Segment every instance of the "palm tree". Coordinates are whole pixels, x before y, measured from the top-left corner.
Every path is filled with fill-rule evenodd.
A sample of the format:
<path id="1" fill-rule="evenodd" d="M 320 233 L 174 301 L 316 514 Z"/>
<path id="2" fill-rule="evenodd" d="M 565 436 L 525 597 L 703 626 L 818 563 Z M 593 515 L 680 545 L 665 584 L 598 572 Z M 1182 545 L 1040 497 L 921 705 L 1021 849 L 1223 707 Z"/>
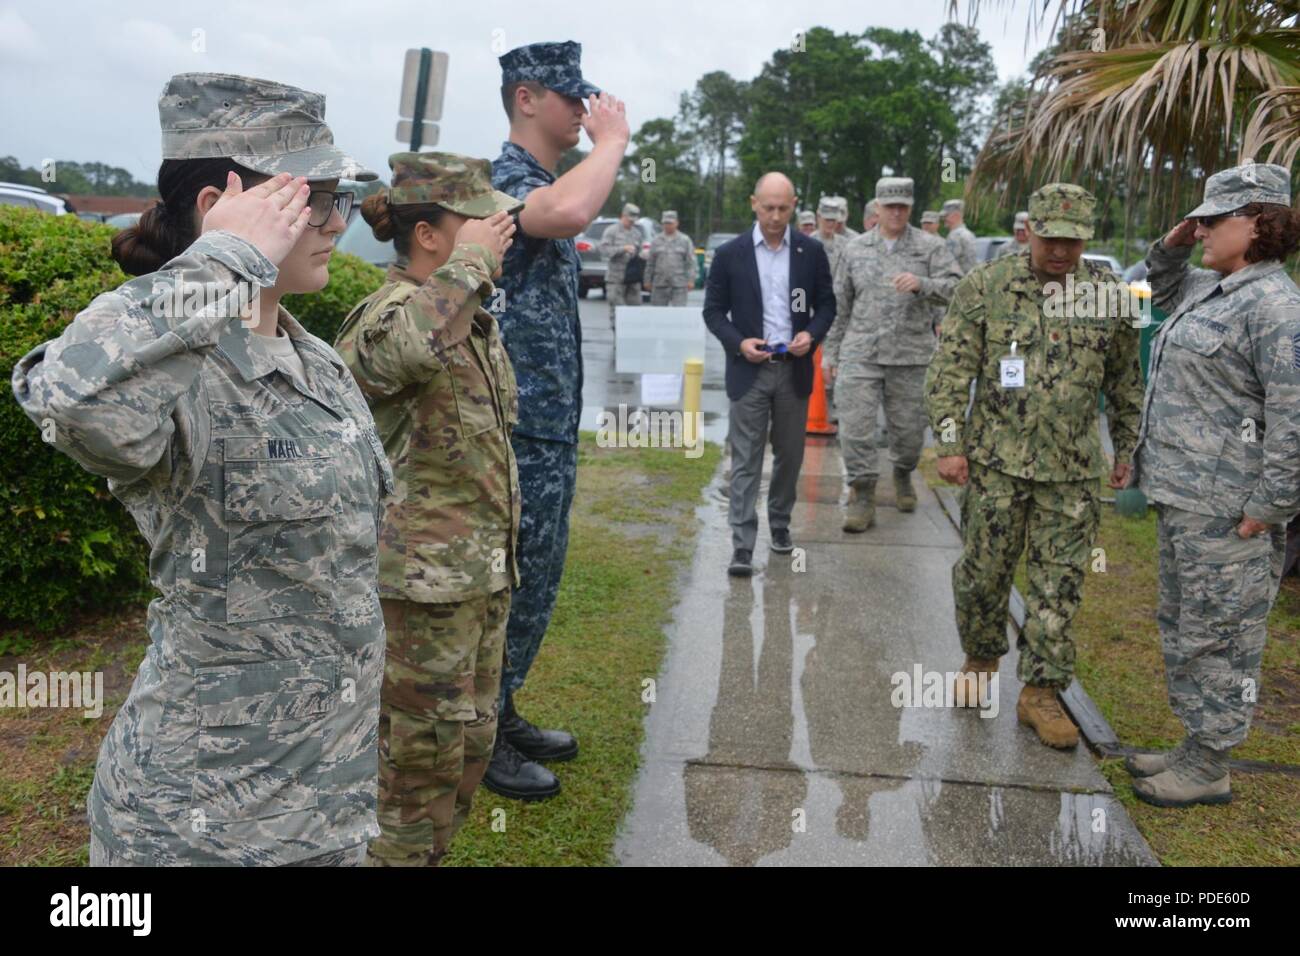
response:
<path id="1" fill-rule="evenodd" d="M 1150 213 L 1162 220 L 1197 191 L 1205 173 L 1249 159 L 1293 165 L 1300 147 L 1300 8 L 1294 0 L 1037 0 L 1029 22 L 1040 27 L 1054 7 L 1053 32 L 1060 27 L 1052 53 L 1039 63 L 1027 97 L 999 119 L 979 155 L 970 182 L 972 196 L 1022 192 L 1027 184 L 1050 178 L 1069 178 L 1094 185 L 1109 176 L 1135 184 L 1143 172 L 1152 179 L 1147 191 Z M 979 13 L 980 0 L 969 0 L 967 14 L 972 21 Z M 949 0 L 950 15 L 958 13 L 959 0 Z"/>

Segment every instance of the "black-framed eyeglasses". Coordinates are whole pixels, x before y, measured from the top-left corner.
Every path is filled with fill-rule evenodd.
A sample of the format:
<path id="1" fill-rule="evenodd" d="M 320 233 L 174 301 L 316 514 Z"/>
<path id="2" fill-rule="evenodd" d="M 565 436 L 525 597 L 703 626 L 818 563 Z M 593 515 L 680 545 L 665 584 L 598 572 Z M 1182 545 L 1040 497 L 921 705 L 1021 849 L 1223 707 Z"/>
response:
<path id="1" fill-rule="evenodd" d="M 1210 230 L 1226 218 L 1247 217 L 1256 214 L 1243 209 L 1239 209 L 1225 213 L 1211 216 L 1195 217 L 1195 222 L 1203 228 Z"/>
<path id="2" fill-rule="evenodd" d="M 308 205 L 311 211 L 308 226 L 321 227 L 328 222 L 332 210 L 337 210 L 346 224 L 353 203 L 354 194 L 350 192 L 335 192 L 319 190 L 314 190 L 309 193 Z"/>

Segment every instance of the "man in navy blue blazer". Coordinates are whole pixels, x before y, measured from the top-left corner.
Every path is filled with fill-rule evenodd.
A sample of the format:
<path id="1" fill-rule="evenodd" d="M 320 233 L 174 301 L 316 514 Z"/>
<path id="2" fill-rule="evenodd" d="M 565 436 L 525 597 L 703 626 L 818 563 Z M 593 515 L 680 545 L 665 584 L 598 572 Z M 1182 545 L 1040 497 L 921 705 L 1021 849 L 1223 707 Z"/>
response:
<path id="1" fill-rule="evenodd" d="M 733 554 L 728 573 L 749 576 L 757 534 L 757 502 L 765 447 L 770 433 L 774 462 L 768 497 L 768 520 L 772 551 L 783 554 L 794 551 L 789 526 L 804 449 L 807 407 L 814 376 L 812 356 L 835 319 L 835 302 L 828 258 L 822 245 L 789 225 L 797 204 L 793 184 L 785 175 L 774 171 L 759 178 L 750 201 L 756 219 L 753 228 L 717 249 L 707 280 L 703 320 L 727 353 L 726 390 L 731 400 L 728 437 L 732 458 L 729 518 L 733 535 Z"/>

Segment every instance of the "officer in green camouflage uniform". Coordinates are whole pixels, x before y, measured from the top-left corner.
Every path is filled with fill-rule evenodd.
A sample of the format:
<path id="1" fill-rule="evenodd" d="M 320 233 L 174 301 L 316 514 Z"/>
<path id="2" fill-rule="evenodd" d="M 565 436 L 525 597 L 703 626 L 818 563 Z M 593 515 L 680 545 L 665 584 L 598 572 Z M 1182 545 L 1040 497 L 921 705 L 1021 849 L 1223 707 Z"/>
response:
<path id="1" fill-rule="evenodd" d="M 17 402 L 58 448 L 107 482 L 149 541 L 151 582 L 160 593 L 148 606 L 149 648 L 101 747 L 88 802 L 92 865 L 357 864 L 377 830 L 374 762 L 385 635 L 374 575 L 383 495 L 392 492 L 392 475 L 363 396 L 339 357 L 277 305 L 283 293 L 317 291 L 328 281 L 328 251 L 345 226 L 333 181 L 376 178 L 332 144 L 321 95 L 265 80 L 218 74 L 181 74 L 168 80 L 158 104 L 162 127 L 161 205 L 146 212 L 140 228 L 119 233 L 114 252 L 134 272 L 146 247 L 157 269 L 96 298 L 56 339 L 33 350 L 13 370 Z M 288 357 L 280 360 L 268 349 L 278 328 L 287 337 Z M 293 175 L 323 189 L 310 198 Z M 181 251 L 158 246 L 165 234 Z"/>
<path id="2" fill-rule="evenodd" d="M 878 410 L 884 404 L 897 505 L 901 511 L 914 511 L 917 499 L 910 479 L 923 447 L 926 418 L 923 389 L 926 366 L 934 352 L 933 307 L 947 302 L 962 274 L 943 241 L 907 223 L 913 199 L 912 179 L 887 177 L 878 182 L 875 195 L 883 218 L 876 228 L 851 241 L 839 259 L 834 281 L 838 320 L 833 323 L 823 346 L 823 366 L 834 383 L 835 407 L 839 417 L 839 440 L 850 493 L 842 529 L 853 533 L 865 531 L 874 523 L 876 485 L 879 473 L 876 433 Z"/>
<path id="3" fill-rule="evenodd" d="M 949 248 L 964 274 L 974 268 L 978 261 L 978 251 L 975 235 L 964 224 L 964 202 L 959 199 L 952 199 L 943 203 L 940 212 L 948 229 L 947 242 Z"/>
<path id="4" fill-rule="evenodd" d="M 371 843 L 367 862 L 372 865 L 437 865 L 467 814 L 495 743 L 503 653 L 512 586 L 518 581 L 514 554 L 521 511 L 517 469 L 509 438 L 518 410 L 515 377 L 487 304 L 514 225 L 505 215 L 524 203 L 492 189 L 490 162 L 449 153 L 428 152 L 391 155 L 392 185 L 386 194 L 368 198 L 362 210 L 379 240 L 394 238 L 399 255 L 383 286 L 356 306 L 341 327 L 336 345 L 366 395 L 396 477 L 397 491 L 387 510 L 379 551 L 379 585 L 388 637 L 379 729 L 379 838 Z M 478 243 L 467 226 L 501 226 L 497 243 Z"/>
<path id="5" fill-rule="evenodd" d="M 1097 480 L 1107 471 L 1100 444 L 1098 393 L 1104 393 L 1116 459 L 1110 477 L 1112 487 L 1122 486 L 1136 439 L 1142 383 L 1138 355 L 1138 332 L 1123 315 L 1108 307 L 1070 314 L 1046 293 L 1071 278 L 1075 293 L 1104 291 L 1114 274 L 1081 258 L 1084 241 L 1092 236 L 1094 197 L 1074 184 L 1046 184 L 1030 199 L 1031 254 L 982 264 L 960 282 L 942 326 L 940 344 L 925 381 L 929 415 L 938 446 L 940 475 L 964 486 L 962 502 L 963 553 L 952 573 L 957 628 L 967 657 L 957 695 L 982 672 L 993 675 L 1007 647 L 1008 600 L 1015 568 L 1027 545 L 1026 624 L 1020 639 L 1018 675 L 1024 686 L 1017 713 L 1049 746 L 1070 747 L 1077 743 L 1077 730 L 1061 710 L 1055 694 L 1073 679 L 1075 653 L 1069 630 L 1080 601 L 1083 578 L 1099 519 Z"/>
<path id="6" fill-rule="evenodd" d="M 639 207 L 628 202 L 623 207 L 619 221 L 608 226 L 602 235 L 599 244 L 600 253 L 607 263 L 605 290 L 609 311 L 611 328 L 614 324 L 616 307 L 620 305 L 641 305 L 641 281 L 629 283 L 624 278 L 630 263 L 641 256 L 644 238 L 635 220 L 640 216 Z"/>
<path id="7" fill-rule="evenodd" d="M 1014 241 L 1004 243 L 998 251 L 996 258 L 999 258 L 1029 252 L 1028 227 L 1028 221 L 1029 215 L 1027 211 L 1016 212 L 1013 227 Z"/>
<path id="8" fill-rule="evenodd" d="M 1300 293 L 1281 262 L 1300 245 L 1300 217 L 1291 208 L 1289 173 L 1284 166 L 1250 163 L 1214 174 L 1206 183 L 1204 203 L 1150 249 L 1147 259 L 1154 303 L 1169 313 L 1154 342 L 1135 462 L 1137 482 L 1158 510 L 1159 582 L 1158 621 L 1172 710 L 1185 727 L 1186 738 L 1173 752 L 1132 757 L 1127 761 L 1138 797 L 1161 806 L 1228 802 L 1232 797 L 1228 769 L 1229 750 L 1246 739 L 1258 692 L 1267 618 L 1278 591 L 1285 545 L 1284 525 L 1300 510 Z M 1259 247 L 1261 213 L 1285 222 L 1286 241 L 1268 248 Z M 1189 269 L 1188 257 L 1197 239 L 1203 243 L 1203 269 Z"/>
<path id="9" fill-rule="evenodd" d="M 674 210 L 664 210 L 660 218 L 665 231 L 651 239 L 644 276 L 644 283 L 651 293 L 651 304 L 657 306 L 685 306 L 687 302 L 687 292 L 694 287 L 694 279 L 697 269 L 694 245 L 690 237 L 678 229 L 678 216 Z"/>

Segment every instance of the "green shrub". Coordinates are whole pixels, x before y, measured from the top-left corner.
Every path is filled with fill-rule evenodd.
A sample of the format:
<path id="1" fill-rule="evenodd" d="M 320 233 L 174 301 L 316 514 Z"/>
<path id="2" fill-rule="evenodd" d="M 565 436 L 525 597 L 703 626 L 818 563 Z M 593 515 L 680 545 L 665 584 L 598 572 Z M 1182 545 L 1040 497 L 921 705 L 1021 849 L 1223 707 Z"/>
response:
<path id="1" fill-rule="evenodd" d="M 105 480 L 92 475 L 41 440 L 40 431 L 11 397 L 0 401 L 0 515 L 0 625 L 24 624 L 43 631 L 59 625 L 74 611 L 141 601 L 149 595 L 146 546 L 127 511 L 108 493 Z M 10 370 L 29 350 L 56 336 L 97 294 L 115 287 L 127 279 L 110 256 L 111 228 L 69 215 L 54 217 L 15 207 L 0 206 L 0 368 Z M 382 283 L 382 271 L 353 257 L 342 255 L 331 261 L 331 282 L 316 295 L 286 297 L 285 306 L 328 343 L 350 307 Z"/>

